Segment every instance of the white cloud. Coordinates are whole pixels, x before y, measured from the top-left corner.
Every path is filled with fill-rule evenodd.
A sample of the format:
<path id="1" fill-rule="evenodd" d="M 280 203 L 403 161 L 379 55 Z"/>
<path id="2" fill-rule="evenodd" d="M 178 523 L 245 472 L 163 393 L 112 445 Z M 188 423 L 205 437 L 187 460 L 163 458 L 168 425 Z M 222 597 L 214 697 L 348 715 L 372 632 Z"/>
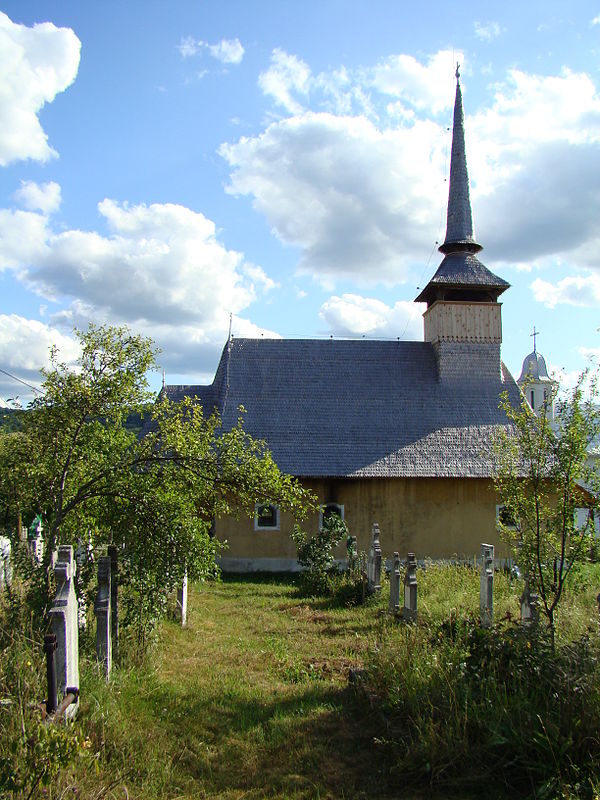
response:
<path id="1" fill-rule="evenodd" d="M 32 211 L 40 211 L 45 214 L 49 214 L 56 210 L 60 207 L 61 199 L 61 187 L 54 181 L 43 184 L 38 184 L 32 181 L 21 181 L 21 186 L 15 194 L 15 199 L 26 209 Z"/>
<path id="2" fill-rule="evenodd" d="M 405 340 L 421 339 L 422 333 L 422 316 L 425 306 L 414 302 L 400 301 L 391 306 L 377 299 L 364 297 L 353 294 L 345 294 L 341 296 L 333 296 L 321 306 L 320 317 L 335 335 L 344 336 L 365 336 L 371 338 L 399 338 Z"/>
<path id="3" fill-rule="evenodd" d="M 258 83 L 263 93 L 269 96 L 279 105 L 292 114 L 302 112 L 303 104 L 292 96 L 299 94 L 305 99 L 309 91 L 311 80 L 311 72 L 307 64 L 295 56 L 293 56 L 278 48 L 272 52 L 270 68 L 259 75 Z"/>
<path id="4" fill-rule="evenodd" d="M 66 89 L 76 79 L 80 55 L 80 41 L 71 29 L 59 28 L 48 22 L 29 27 L 13 23 L 6 14 L 0 12 L 0 167 L 15 161 L 29 158 L 45 162 L 57 154 L 49 144 L 37 115 L 46 103 L 52 102 L 56 95 Z"/>
<path id="5" fill-rule="evenodd" d="M 400 98 L 415 108 L 422 110 L 426 109 L 435 114 L 452 107 L 454 100 L 454 73 L 457 62 L 464 63 L 463 53 L 449 50 L 441 50 L 427 59 L 424 65 L 411 55 L 403 54 L 389 56 L 375 67 L 370 81 L 374 87 L 384 94 Z"/>
<path id="6" fill-rule="evenodd" d="M 39 370 L 43 367 L 47 367 L 50 362 L 49 358 L 50 348 L 55 345 L 60 349 L 62 359 L 68 363 L 75 361 L 79 351 L 78 344 L 70 337 L 58 330 L 39 321 L 25 318 L 15 314 L 9 315 L 0 315 L 0 363 L 7 369 L 18 368 L 26 371 L 30 375 L 39 375 Z"/>
<path id="7" fill-rule="evenodd" d="M 240 64 L 244 55 L 244 48 L 238 38 L 231 40 L 224 39 L 216 44 L 207 46 L 212 56 L 223 63 L 232 64 Z"/>
<path id="8" fill-rule="evenodd" d="M 454 96 L 454 61 L 463 57 L 446 49 L 420 61 L 406 54 L 391 56 L 372 68 L 350 71 L 342 67 L 316 75 L 298 58 L 279 50 L 274 52 L 269 69 L 260 76 L 260 85 L 276 110 L 286 115 L 258 134 L 221 147 L 220 151 L 231 167 L 230 193 L 249 196 L 281 241 L 300 248 L 299 271 L 332 288 L 341 276 L 364 282 L 408 280 L 431 253 L 433 241 L 444 236 L 450 115 Z M 480 108 L 469 105 L 468 78 L 462 81 L 465 99 L 467 148 L 475 225 L 485 251 L 482 259 L 494 269 L 544 267 L 547 259 L 561 259 L 576 268 L 597 269 L 600 205 L 595 176 L 600 172 L 600 98 L 590 75 L 564 70 L 558 75 L 536 75 L 513 69 L 492 88 L 491 102 Z"/>
<path id="9" fill-rule="evenodd" d="M 431 249 L 431 239 L 437 228 L 444 192 L 441 174 L 444 157 L 444 141 L 436 124 L 418 121 L 408 129 L 382 130 L 364 117 L 341 117 L 330 114 L 309 112 L 270 125 L 259 137 L 241 139 L 236 145 L 222 145 L 220 152 L 233 169 L 228 190 L 234 194 L 250 194 L 257 209 L 266 216 L 276 235 L 283 241 L 301 247 L 300 272 L 310 274 L 322 283 L 343 275 L 365 282 L 380 280 L 394 283 L 408 278 L 411 261 L 423 261 Z"/>
<path id="10" fill-rule="evenodd" d="M 564 304 L 582 307 L 592 307 L 600 304 L 600 275 L 593 274 L 586 276 L 569 276 L 562 279 L 556 285 L 538 278 L 531 285 L 535 299 L 550 308 L 554 308 L 558 304 Z"/>
<path id="11" fill-rule="evenodd" d="M 0 209 L 0 272 L 6 269 L 18 269 L 35 262 L 44 256 L 46 248 L 46 241 L 49 234 L 47 217 L 42 214 L 27 211 L 17 210 Z"/>
<path id="12" fill-rule="evenodd" d="M 61 329 L 87 326 L 88 322 L 124 323 L 155 338 L 163 349 L 170 370 L 176 361 L 180 370 L 202 371 L 213 359 L 225 340 L 231 312 L 238 320 L 238 325 L 246 331 L 259 329 L 244 321 L 240 314 L 256 299 L 277 286 L 258 265 L 246 264 L 242 254 L 225 248 L 217 239 L 214 223 L 201 214 L 179 205 L 163 204 L 129 206 L 107 199 L 98 205 L 109 231 L 108 235 L 78 230 L 53 231 L 45 216 L 32 212 L 0 210 L 0 263 L 15 270 L 21 279 L 45 298 L 71 302 L 68 308 L 51 316 L 52 323 Z"/>
<path id="13" fill-rule="evenodd" d="M 25 406 L 33 397 L 34 393 L 25 383 L 39 388 L 42 380 L 40 369 L 50 365 L 49 353 L 52 346 L 58 346 L 62 360 L 70 364 L 74 362 L 79 352 L 79 347 L 75 340 L 58 329 L 38 321 L 12 314 L 0 316 L 0 365 L 4 371 L 12 374 L 13 378 L 0 372 L 0 398 L 5 399 L 18 397 L 21 405 Z"/>
<path id="14" fill-rule="evenodd" d="M 490 41 L 500 36 L 502 32 L 502 29 L 498 22 L 490 21 L 486 23 L 474 22 L 474 28 L 476 37 L 483 41 Z"/>
<path id="15" fill-rule="evenodd" d="M 232 39 L 224 39 L 215 44 L 211 44 L 202 40 L 197 40 L 190 36 L 182 38 L 178 48 L 182 58 L 187 59 L 195 56 L 204 51 L 208 51 L 211 56 L 223 63 L 228 64 L 240 64 L 243 59 L 245 51 L 243 46 L 238 38 Z"/>
<path id="16" fill-rule="evenodd" d="M 599 25 L 600 23 L 600 15 L 596 15 L 590 22 L 591 27 L 592 26 Z"/>

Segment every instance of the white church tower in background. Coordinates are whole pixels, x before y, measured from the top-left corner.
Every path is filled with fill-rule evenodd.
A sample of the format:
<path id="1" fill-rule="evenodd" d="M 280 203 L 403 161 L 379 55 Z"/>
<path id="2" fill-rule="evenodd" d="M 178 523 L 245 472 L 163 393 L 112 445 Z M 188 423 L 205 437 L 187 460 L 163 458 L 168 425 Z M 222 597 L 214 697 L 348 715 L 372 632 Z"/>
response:
<path id="1" fill-rule="evenodd" d="M 554 420 L 554 399 L 559 384 L 548 375 L 545 359 L 536 349 L 536 338 L 539 333 L 534 327 L 533 335 L 534 345 L 533 351 L 524 359 L 521 372 L 517 382 L 524 394 L 528 403 L 537 416 L 546 402 L 549 422 Z"/>

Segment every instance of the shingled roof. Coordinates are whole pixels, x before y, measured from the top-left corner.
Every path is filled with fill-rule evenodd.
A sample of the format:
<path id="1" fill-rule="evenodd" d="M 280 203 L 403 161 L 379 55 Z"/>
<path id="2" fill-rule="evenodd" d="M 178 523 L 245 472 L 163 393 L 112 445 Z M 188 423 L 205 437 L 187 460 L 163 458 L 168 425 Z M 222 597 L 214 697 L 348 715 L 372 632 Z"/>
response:
<path id="1" fill-rule="evenodd" d="M 455 344 L 456 369 L 451 379 L 439 380 L 434 347 L 429 343 L 358 340 L 231 339 L 226 345 L 212 386 L 167 386 L 162 390 L 174 401 L 196 396 L 207 414 L 216 408 L 221 415 L 225 430 L 236 424 L 241 404 L 245 409 L 245 429 L 253 436 L 265 440 L 281 470 L 302 477 L 489 477 L 492 473 L 491 441 L 495 429 L 508 423 L 505 414 L 499 408 L 500 394 L 507 390 L 512 403 L 518 404 L 519 390 L 511 375 L 500 363 L 496 349 L 496 371 L 484 368 L 495 358 L 480 344 Z"/>

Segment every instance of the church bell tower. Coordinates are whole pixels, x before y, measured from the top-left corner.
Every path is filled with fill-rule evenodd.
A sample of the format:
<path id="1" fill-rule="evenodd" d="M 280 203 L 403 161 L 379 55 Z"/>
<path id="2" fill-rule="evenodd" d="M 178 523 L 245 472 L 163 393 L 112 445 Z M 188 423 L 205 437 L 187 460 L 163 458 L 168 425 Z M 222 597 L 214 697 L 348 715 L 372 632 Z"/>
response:
<path id="1" fill-rule="evenodd" d="M 487 352 L 486 365 L 498 374 L 500 370 L 500 345 L 502 340 L 501 305 L 497 298 L 510 286 L 506 281 L 492 273 L 476 256 L 483 248 L 475 239 L 472 217 L 465 146 L 464 117 L 458 66 L 454 114 L 446 237 L 439 250 L 444 256 L 437 272 L 414 301 L 428 303 L 424 317 L 424 339 L 433 345 L 436 352 L 440 377 L 444 377 L 448 367 L 446 356 L 458 356 L 462 348 L 454 346 L 464 344 L 479 344 L 483 348 L 473 352 L 483 356 Z"/>

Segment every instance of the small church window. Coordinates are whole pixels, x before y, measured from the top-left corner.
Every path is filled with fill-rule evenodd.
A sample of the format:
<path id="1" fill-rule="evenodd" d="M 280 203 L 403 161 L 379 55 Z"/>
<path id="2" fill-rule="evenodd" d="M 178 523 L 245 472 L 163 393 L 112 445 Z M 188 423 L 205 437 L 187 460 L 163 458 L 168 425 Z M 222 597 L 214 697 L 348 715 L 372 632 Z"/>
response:
<path id="1" fill-rule="evenodd" d="M 330 502 L 322 506 L 320 512 L 319 527 L 322 527 L 325 520 L 334 514 L 338 516 L 343 520 L 344 518 L 344 506 L 334 502 Z"/>
<path id="2" fill-rule="evenodd" d="M 257 504 L 255 507 L 255 511 L 254 530 L 280 530 L 280 525 L 279 508 L 275 505 L 269 504 Z"/>
<path id="3" fill-rule="evenodd" d="M 512 516 L 508 508 L 504 505 L 496 505 L 496 516 L 497 522 L 501 524 L 506 528 L 513 529 L 517 529 L 517 525 L 515 520 Z"/>
<path id="4" fill-rule="evenodd" d="M 535 398 L 534 391 L 531 391 L 531 396 L 530 394 L 531 400 L 530 399 L 531 408 L 534 409 L 535 409 Z"/>

